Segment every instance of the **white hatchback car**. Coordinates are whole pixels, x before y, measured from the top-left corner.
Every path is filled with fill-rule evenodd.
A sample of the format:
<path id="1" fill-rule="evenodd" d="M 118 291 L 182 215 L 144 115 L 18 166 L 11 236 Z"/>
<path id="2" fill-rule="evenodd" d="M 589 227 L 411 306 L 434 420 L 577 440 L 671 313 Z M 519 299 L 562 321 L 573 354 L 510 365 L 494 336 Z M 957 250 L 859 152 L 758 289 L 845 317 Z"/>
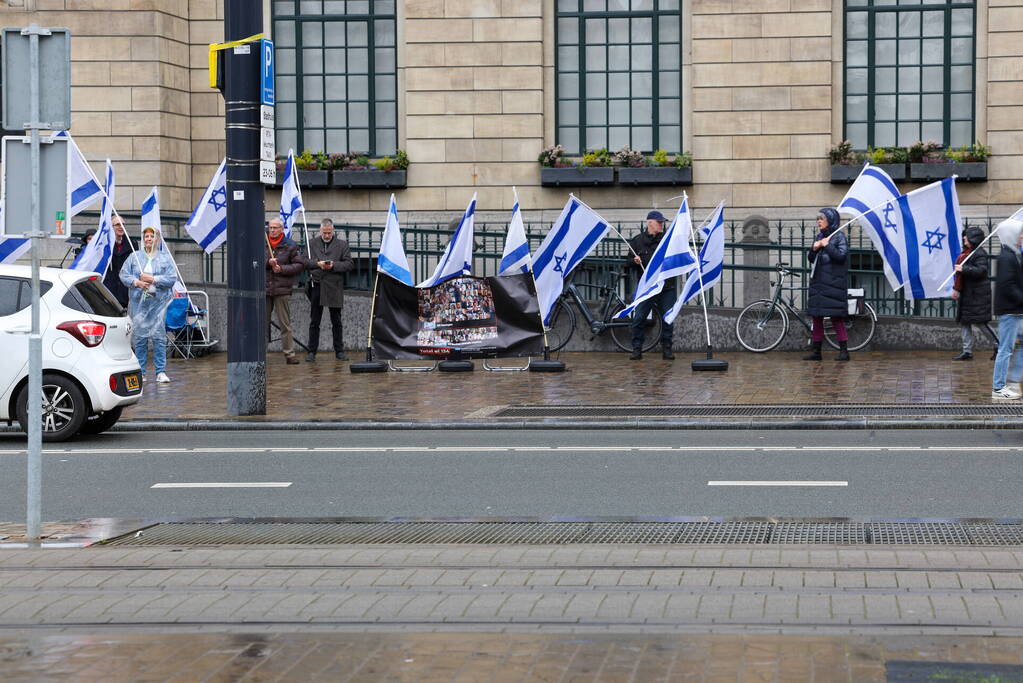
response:
<path id="1" fill-rule="evenodd" d="M 130 342 L 131 324 L 122 307 L 95 274 L 55 268 L 41 268 L 40 273 L 40 325 L 42 340 L 43 393 L 43 441 L 63 441 L 79 433 L 94 434 L 107 430 L 119 419 L 124 406 L 138 402 L 142 394 L 141 371 Z M 11 424 L 16 420 L 27 430 L 28 344 L 31 327 L 31 272 L 29 266 L 0 264 L 0 420 Z"/>

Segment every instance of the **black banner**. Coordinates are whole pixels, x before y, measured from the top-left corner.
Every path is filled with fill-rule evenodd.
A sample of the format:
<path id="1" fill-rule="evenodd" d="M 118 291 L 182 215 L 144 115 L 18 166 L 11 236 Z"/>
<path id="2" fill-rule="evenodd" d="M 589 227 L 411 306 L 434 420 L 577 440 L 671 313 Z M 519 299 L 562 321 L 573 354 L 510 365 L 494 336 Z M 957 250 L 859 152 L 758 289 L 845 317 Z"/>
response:
<path id="1" fill-rule="evenodd" d="M 454 278 L 432 288 L 416 289 L 383 274 L 378 279 L 372 325 L 374 358 L 380 360 L 420 360 L 458 358 L 534 357 L 543 353 L 543 333 L 534 283 L 530 273 L 489 278 L 467 277 Z"/>

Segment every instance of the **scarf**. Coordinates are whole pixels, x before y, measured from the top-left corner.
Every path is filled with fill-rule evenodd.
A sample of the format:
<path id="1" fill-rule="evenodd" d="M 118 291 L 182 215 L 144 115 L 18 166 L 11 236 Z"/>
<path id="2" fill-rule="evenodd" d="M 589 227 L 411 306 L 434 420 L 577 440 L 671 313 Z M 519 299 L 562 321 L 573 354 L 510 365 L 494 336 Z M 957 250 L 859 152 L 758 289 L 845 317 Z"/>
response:
<path id="1" fill-rule="evenodd" d="M 956 271 L 954 277 L 953 287 L 955 291 L 960 292 L 962 291 L 962 272 Z M 956 264 L 957 265 L 961 264 L 965 260 L 972 250 L 970 247 L 965 247 L 957 259 Z"/>
<path id="2" fill-rule="evenodd" d="M 272 249 L 276 250 L 278 246 L 282 241 L 284 237 L 283 232 L 275 239 L 268 236 L 269 244 L 270 242 Z"/>

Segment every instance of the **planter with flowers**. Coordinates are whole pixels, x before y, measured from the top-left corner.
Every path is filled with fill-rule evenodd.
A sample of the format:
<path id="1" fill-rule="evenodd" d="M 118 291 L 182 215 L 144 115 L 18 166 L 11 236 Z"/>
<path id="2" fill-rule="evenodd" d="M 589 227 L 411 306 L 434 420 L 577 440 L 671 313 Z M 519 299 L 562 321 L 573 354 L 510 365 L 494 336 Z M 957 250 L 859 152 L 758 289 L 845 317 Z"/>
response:
<path id="1" fill-rule="evenodd" d="M 376 160 L 370 160 L 366 156 L 353 153 L 345 155 L 331 155 L 337 157 L 332 175 L 332 186 L 336 188 L 359 189 L 379 188 L 398 189 L 407 187 L 407 170 L 409 159 L 405 151 L 398 148 L 394 157 L 387 156 Z"/>
<path id="2" fill-rule="evenodd" d="M 899 147 L 870 149 L 866 152 L 853 152 L 852 143 L 848 141 L 844 141 L 834 146 L 828 154 L 832 164 L 830 182 L 834 184 L 846 184 L 854 182 L 863 168 L 864 162 L 869 162 L 885 171 L 894 181 L 898 182 L 907 180 L 907 164 L 909 160 L 909 154 L 907 149 Z"/>
<path id="3" fill-rule="evenodd" d="M 538 159 L 541 165 L 541 186 L 601 186 L 614 184 L 614 172 L 613 161 L 609 152 L 605 149 L 586 152 L 578 164 L 564 159 L 564 150 L 561 145 L 545 148 Z"/>
<path id="4" fill-rule="evenodd" d="M 326 153 L 314 153 L 306 149 L 302 154 L 295 156 L 295 163 L 297 178 L 301 188 L 322 188 L 329 187 L 330 159 Z M 281 185 L 283 181 L 287 157 L 278 157 L 276 161 L 277 171 L 277 185 Z"/>
<path id="5" fill-rule="evenodd" d="M 930 142 L 926 143 L 918 142 L 909 149 L 910 159 L 910 176 L 914 182 L 931 182 L 955 175 L 960 182 L 983 182 L 987 180 L 987 159 L 991 149 L 980 143 L 953 149 L 943 149 L 936 143 Z"/>
<path id="6" fill-rule="evenodd" d="M 665 150 L 659 149 L 649 158 L 626 146 L 613 155 L 618 168 L 618 182 L 623 185 L 664 186 L 692 185 L 692 155 L 688 151 L 670 158 Z"/>

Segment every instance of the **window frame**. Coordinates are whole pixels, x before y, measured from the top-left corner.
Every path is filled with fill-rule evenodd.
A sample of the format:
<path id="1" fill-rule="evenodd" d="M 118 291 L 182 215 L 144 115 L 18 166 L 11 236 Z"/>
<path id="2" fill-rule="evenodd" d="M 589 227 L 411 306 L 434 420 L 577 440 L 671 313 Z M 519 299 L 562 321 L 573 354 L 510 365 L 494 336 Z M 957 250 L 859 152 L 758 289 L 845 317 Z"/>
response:
<path id="1" fill-rule="evenodd" d="M 379 12 L 377 0 L 366 0 L 368 11 L 361 13 L 302 13 L 303 0 L 271 0 L 271 26 L 276 29 L 278 22 L 290 22 L 294 27 L 294 44 L 285 48 L 294 51 L 295 74 L 286 74 L 295 78 L 295 101 L 287 100 L 282 104 L 293 104 L 295 108 L 295 125 L 281 128 L 279 119 L 277 130 L 293 131 L 295 136 L 295 148 L 298 153 L 306 149 L 316 152 L 328 152 L 327 133 L 332 130 L 344 130 L 348 144 L 342 152 L 356 152 L 372 158 L 394 154 L 399 147 L 398 46 L 398 25 L 397 0 L 392 0 L 390 12 Z M 365 23 L 367 28 L 366 45 L 367 58 L 366 73 L 367 86 L 364 98 L 353 99 L 348 88 L 352 74 L 348 67 L 347 27 L 349 23 Z M 306 73 L 304 59 L 303 24 L 318 24 L 322 27 L 335 22 L 345 25 L 346 44 L 339 48 L 330 48 L 322 44 L 308 48 L 318 50 L 322 67 L 318 73 Z M 306 126 L 303 108 L 306 102 L 304 80 L 308 76 L 317 76 L 323 80 L 323 98 L 309 101 L 323 106 L 323 123 L 319 126 Z M 390 21 L 393 28 L 393 43 L 382 47 L 392 49 L 394 64 L 393 71 L 380 72 L 376 68 L 377 58 L 376 23 Z M 323 52 L 328 49 L 341 49 L 345 51 L 345 71 L 328 73 Z M 346 78 L 345 99 L 332 99 L 327 96 L 326 80 L 329 76 Z M 327 111 L 327 104 L 339 104 L 345 106 L 345 126 L 330 126 Z M 367 108 L 367 122 L 365 126 L 351 126 L 351 104 L 365 104 Z M 377 108 L 379 104 L 392 104 L 394 113 L 394 125 L 377 125 Z M 381 76 L 390 76 L 394 82 L 394 91 L 385 98 L 378 97 L 376 80 Z M 351 142 L 351 130 L 367 130 L 368 149 L 355 148 Z M 378 131 L 393 130 L 393 148 L 384 149 L 378 146 Z M 323 145 L 316 149 L 306 141 L 306 131 L 320 131 L 323 135 Z M 278 14 L 278 5 L 291 5 L 291 14 Z M 278 93 L 278 105 L 282 103 Z"/>
<path id="2" fill-rule="evenodd" d="M 922 0 L 917 4 L 901 4 L 896 0 L 891 4 L 877 4 L 877 0 L 863 0 L 862 4 L 851 5 L 849 0 L 843 0 L 843 52 L 842 129 L 843 139 L 850 140 L 849 124 L 861 124 L 866 126 L 866 148 L 877 148 L 876 139 L 877 119 L 875 101 L 879 95 L 876 87 L 876 38 L 877 15 L 889 13 L 896 15 L 895 61 L 891 66 L 896 72 L 895 90 L 880 95 L 895 97 L 895 113 L 892 121 L 885 119 L 881 123 L 895 123 L 894 145 L 882 145 L 882 147 L 907 147 L 899 144 L 898 126 L 904 121 L 916 124 L 921 135 L 923 126 L 929 120 L 925 118 L 922 97 L 936 93 L 924 90 L 922 69 L 935 66 L 939 64 L 923 62 L 922 45 L 919 64 L 921 83 L 917 91 L 906 94 L 914 94 L 921 98 L 918 115 L 912 119 L 901 119 L 899 115 L 899 102 L 898 71 L 900 67 L 898 18 L 900 14 L 914 12 L 921 15 L 920 40 L 924 41 L 923 12 L 943 12 L 943 32 L 941 36 L 943 51 L 942 62 L 941 111 L 942 139 L 936 141 L 944 147 L 953 147 L 952 124 L 966 119 L 952 117 L 952 95 L 969 95 L 970 103 L 969 123 L 970 129 L 969 141 L 963 144 L 972 144 L 976 140 L 977 120 L 977 42 L 978 2 L 974 0 L 948 0 L 941 2 Z M 955 9 L 968 9 L 972 11 L 972 18 L 970 38 L 972 42 L 970 89 L 951 91 L 952 68 L 966 64 L 952 62 L 952 16 Z M 866 98 L 866 118 L 849 122 L 848 92 L 849 82 L 848 73 L 850 68 L 865 68 L 867 73 Z M 867 25 L 867 38 L 849 38 L 849 16 L 853 11 L 866 13 Z M 866 43 L 867 62 L 864 67 L 851 67 L 849 63 L 849 46 L 851 41 Z"/>
<path id="3" fill-rule="evenodd" d="M 575 128 L 578 132 L 578 149 L 566 149 L 566 154 L 579 155 L 597 146 L 587 144 L 587 128 L 604 128 L 606 147 L 610 149 L 611 129 L 619 126 L 612 124 L 610 111 L 612 101 L 624 101 L 630 103 L 629 122 L 623 125 L 629 129 L 629 147 L 645 154 L 650 154 L 664 146 L 661 139 L 660 104 L 665 98 L 660 97 L 660 46 L 671 44 L 660 40 L 661 27 L 660 18 L 675 17 L 678 22 L 678 67 L 662 72 L 675 74 L 678 80 L 677 95 L 670 96 L 678 102 L 678 122 L 665 125 L 675 126 L 678 130 L 677 149 L 665 149 L 670 154 L 680 154 L 683 148 L 683 56 L 682 43 L 684 36 L 683 0 L 674 1 L 676 7 L 661 9 L 662 0 L 651 0 L 652 8 L 641 10 L 584 10 L 584 0 L 568 0 L 575 3 L 576 8 L 570 11 L 561 8 L 564 0 L 553 0 L 555 33 L 554 48 L 554 131 L 556 144 L 564 144 L 561 135 L 563 128 Z M 632 70 L 632 55 L 627 69 L 612 69 L 606 56 L 604 70 L 586 70 L 586 19 L 631 19 L 648 18 L 652 21 L 650 43 L 634 43 L 630 37 L 628 47 L 649 45 L 651 49 L 649 72 Z M 604 123 L 588 127 L 587 119 L 586 76 L 598 73 L 608 76 L 613 73 L 629 73 L 629 95 L 613 98 L 608 87 L 603 98 L 604 106 Z M 650 100 L 651 104 L 651 117 L 648 123 L 637 123 L 632 117 L 632 74 L 649 73 L 651 78 Z M 558 25 L 563 18 L 577 20 L 577 43 L 562 43 L 559 36 Z M 578 92 L 576 97 L 562 97 L 560 91 L 560 77 L 563 73 L 578 74 Z M 633 144 L 633 129 L 648 126 L 651 130 L 651 149 L 638 149 Z M 561 103 L 570 101 L 577 102 L 578 112 L 577 123 L 562 125 Z M 578 51 L 577 60 L 572 69 L 563 69 L 559 56 L 560 47 L 575 46 Z M 606 49 L 616 44 L 604 41 Z"/>

